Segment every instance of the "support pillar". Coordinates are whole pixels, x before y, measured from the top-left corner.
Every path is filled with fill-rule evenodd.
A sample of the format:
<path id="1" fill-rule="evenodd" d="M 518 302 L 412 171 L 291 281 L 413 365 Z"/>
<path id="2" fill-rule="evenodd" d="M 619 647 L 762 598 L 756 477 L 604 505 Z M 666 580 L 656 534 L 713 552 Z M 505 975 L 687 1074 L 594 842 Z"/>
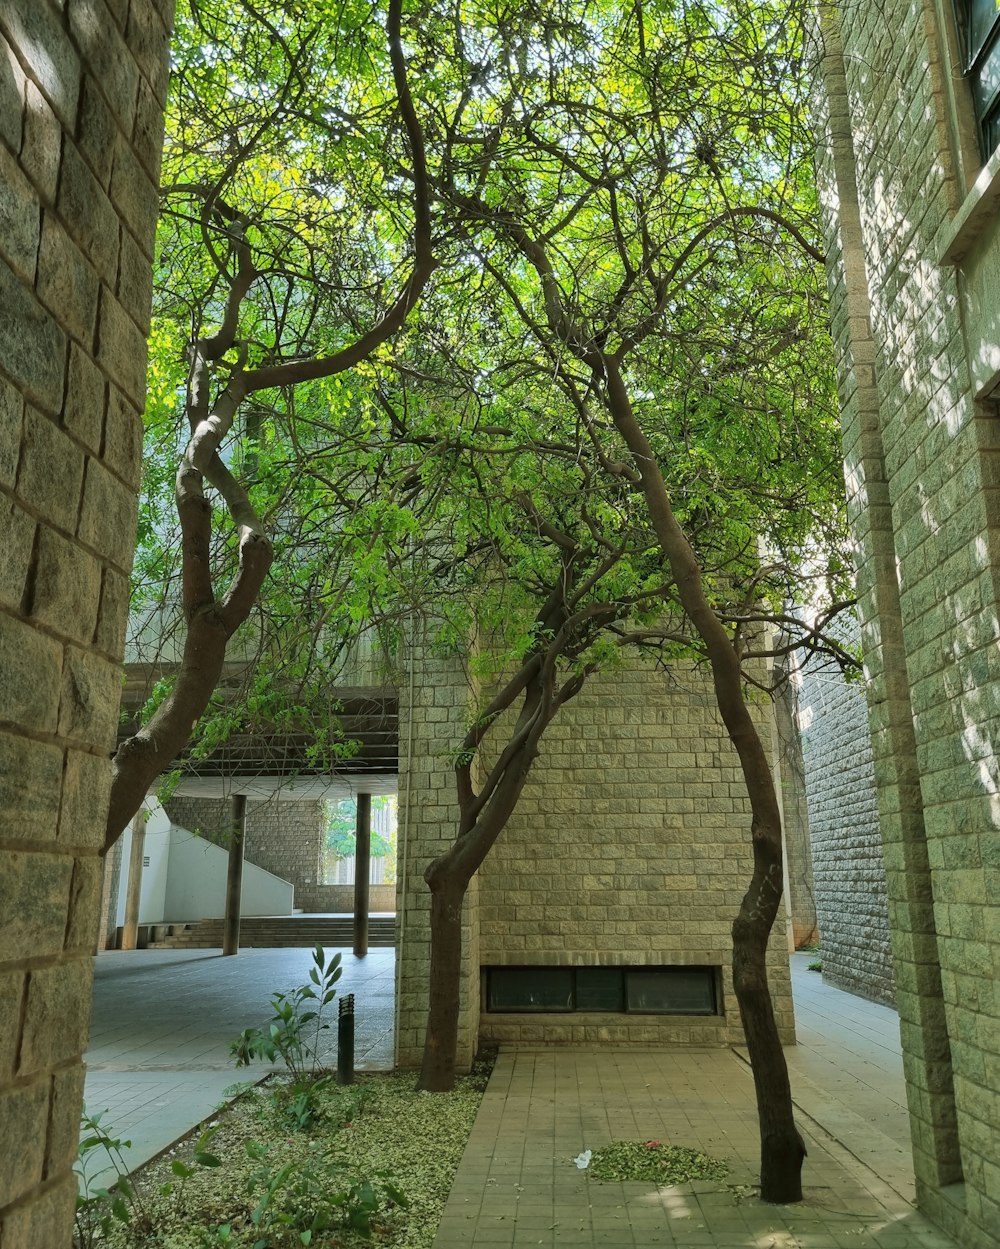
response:
<path id="1" fill-rule="evenodd" d="M 354 900 L 354 939 L 353 952 L 356 957 L 364 957 L 368 954 L 371 839 L 371 794 L 359 794 L 357 800 Z"/>
<path id="2" fill-rule="evenodd" d="M 223 955 L 234 955 L 238 953 L 241 916 L 241 901 L 246 821 L 246 795 L 237 794 L 232 796 L 232 838 L 229 848 L 226 901 L 224 928 Z"/>
<path id="3" fill-rule="evenodd" d="M 137 946 L 137 934 L 140 909 L 145 837 L 147 818 L 146 807 L 142 807 L 133 819 L 131 838 L 131 846 L 126 891 L 126 900 L 121 945 L 121 950 L 135 950 Z"/>

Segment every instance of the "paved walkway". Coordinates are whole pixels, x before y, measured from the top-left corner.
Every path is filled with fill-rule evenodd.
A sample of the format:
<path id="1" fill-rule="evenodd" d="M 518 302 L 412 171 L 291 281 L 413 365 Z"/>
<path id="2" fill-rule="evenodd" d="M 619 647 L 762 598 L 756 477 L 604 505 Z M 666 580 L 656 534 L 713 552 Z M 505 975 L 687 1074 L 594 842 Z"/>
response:
<path id="1" fill-rule="evenodd" d="M 217 950 L 148 950 L 101 953 L 97 958 L 84 1100 L 90 1113 L 105 1112 L 102 1121 L 115 1136 L 133 1141 L 125 1157 L 131 1170 L 157 1155 L 226 1101 L 224 1090 L 240 1082 L 259 1080 L 273 1068 L 266 1064 L 238 1070 L 229 1055 L 229 1044 L 244 1028 L 260 1025 L 269 1019 L 272 992 L 287 992 L 307 981 L 312 950 L 254 948 L 226 958 Z M 363 960 L 344 950 L 338 992 L 356 994 L 356 1068 L 389 1069 L 393 1062 L 394 950 L 373 948 Z M 336 1050 L 336 1017 L 333 1013 L 326 1042 Z"/>
<path id="2" fill-rule="evenodd" d="M 753 1198 L 759 1147 L 750 1068 L 738 1054 L 723 1049 L 518 1049 L 501 1053 L 450 1196 L 433 1249 L 651 1249 L 655 1246 L 699 1249 L 954 1249 L 953 1243 L 914 1211 L 899 1101 L 902 1082 L 896 1016 L 891 1011 L 828 987 L 795 956 L 793 970 L 801 1043 L 789 1055 L 799 1123 L 809 1151 L 804 1174 L 805 1202 L 789 1207 L 766 1206 Z M 729 1181 L 660 1188 L 644 1183 L 600 1182 L 573 1164 L 577 1154 L 613 1140 L 654 1140 L 686 1145 L 730 1162 Z"/>
<path id="3" fill-rule="evenodd" d="M 805 969 L 810 956 L 795 955 L 792 961 L 799 1044 L 787 1051 L 801 1130 L 808 1144 L 805 1203 L 787 1208 L 763 1206 L 752 1197 L 759 1148 L 751 1076 L 743 1055 L 722 1049 L 522 1049 L 502 1052 L 464 1155 L 434 1249 L 655 1249 L 955 1249 L 911 1208 L 913 1193 L 896 1012 L 831 988 Z M 231 1083 L 263 1074 L 265 1067 L 241 1073 L 229 1064 L 228 1043 L 243 1028 L 267 1020 L 270 994 L 305 982 L 311 951 L 254 949 L 226 959 L 216 951 L 145 951 L 103 954 L 98 958 L 86 1094 L 90 1110 L 108 1109 L 106 1123 L 136 1143 L 127 1160 L 135 1168 L 213 1112 Z M 572 1163 L 577 1153 L 618 1139 L 674 1141 L 729 1160 L 729 1181 L 660 1190 L 642 1183 L 601 1183 Z M 340 990 L 358 995 L 358 1066 L 388 1067 L 392 1060 L 393 950 L 372 950 L 363 961 L 346 952 Z"/>

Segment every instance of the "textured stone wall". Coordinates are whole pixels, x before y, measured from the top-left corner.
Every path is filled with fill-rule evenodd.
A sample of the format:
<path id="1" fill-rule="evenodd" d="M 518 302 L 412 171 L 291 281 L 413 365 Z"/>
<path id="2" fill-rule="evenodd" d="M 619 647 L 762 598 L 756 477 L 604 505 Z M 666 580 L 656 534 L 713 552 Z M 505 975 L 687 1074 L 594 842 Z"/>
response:
<path id="1" fill-rule="evenodd" d="M 839 987 L 890 1005 L 894 1003 L 894 978 L 886 893 L 886 883 L 867 710 L 863 687 L 847 683 L 836 670 L 814 671 L 806 667 L 798 697 L 816 900 L 822 941 L 823 979 Z"/>
<path id="2" fill-rule="evenodd" d="M 785 884 L 789 916 L 791 947 L 796 950 L 819 940 L 819 933 L 802 742 L 799 729 L 797 691 L 794 679 L 788 679 L 778 690 L 774 703 L 775 779 L 781 801 L 785 865 Z"/>
<path id="3" fill-rule="evenodd" d="M 958 270 L 940 263 L 963 217 L 977 164 L 968 93 L 960 78 L 949 6 L 891 0 L 879 6 L 823 6 L 823 97 L 818 101 L 821 195 L 825 211 L 850 513 L 856 541 L 861 625 L 900 1014 L 919 1201 L 964 1247 L 985 1249 L 1000 1242 L 1000 1073 L 1000 1001 L 995 988 L 1000 956 L 1000 767 L 996 751 L 1000 721 L 998 615 L 1000 422 L 969 374 L 996 376 L 996 347 L 982 338 L 986 308 L 962 300 L 975 283 L 977 267 L 1000 255 L 991 200 Z"/>
<path id="4" fill-rule="evenodd" d="M 325 829 L 325 810 L 322 801 L 275 800 L 247 800 L 244 859 L 293 884 L 295 908 L 308 911 L 329 909 L 319 904 L 325 897 L 325 888 L 319 883 L 322 879 L 322 846 Z M 173 823 L 203 836 L 221 846 L 228 847 L 232 822 L 232 803 L 227 799 L 173 798 L 165 806 Z"/>
<path id="5" fill-rule="evenodd" d="M 751 875 L 749 804 L 736 757 L 719 720 L 709 678 L 703 673 L 683 670 L 665 674 L 638 664 L 592 678 L 548 728 L 523 797 L 508 826 L 480 872 L 480 959 L 482 964 L 704 964 L 721 966 L 725 1014 L 723 1018 L 613 1015 L 482 1015 L 482 1034 L 503 1041 L 590 1041 L 742 1043 L 742 1032 L 731 983 L 731 925 Z M 785 913 L 782 907 L 772 941 L 771 980 L 779 1026 L 787 1043 L 795 1041 L 789 985 Z M 770 705 L 760 706 L 759 726 L 770 744 Z"/>
<path id="6" fill-rule="evenodd" d="M 98 930 L 103 830 L 116 725 L 141 444 L 145 362 L 171 0 L 5 0 L 0 6 L 0 602 L 0 1137 L 0 1238 L 3 1249 L 64 1249 L 70 1242 L 76 1183 L 71 1168 L 75 1157 L 89 1016 L 92 961 Z"/>
<path id="7" fill-rule="evenodd" d="M 406 1068 L 420 1065 L 427 1017 L 430 964 L 430 894 L 422 875 L 429 862 L 453 843 L 459 824 L 452 755 L 465 733 L 473 686 L 462 664 L 457 660 L 435 658 L 425 646 L 414 646 L 407 658 L 408 667 L 400 683 L 400 719 L 396 908 L 396 1062 Z M 463 921 L 463 958 L 458 1055 L 459 1068 L 469 1068 L 477 1047 L 479 1009 L 479 880 L 475 876 L 467 893 Z"/>

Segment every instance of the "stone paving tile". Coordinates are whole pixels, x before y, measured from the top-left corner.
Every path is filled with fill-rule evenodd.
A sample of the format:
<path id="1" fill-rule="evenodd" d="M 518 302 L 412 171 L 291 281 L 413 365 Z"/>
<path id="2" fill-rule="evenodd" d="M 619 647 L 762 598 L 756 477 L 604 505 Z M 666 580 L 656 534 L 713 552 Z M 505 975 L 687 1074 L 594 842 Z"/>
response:
<path id="1" fill-rule="evenodd" d="M 224 1090 L 239 1083 L 258 1080 L 273 1069 L 266 1064 L 237 1070 L 229 1055 L 229 1043 L 245 1028 L 267 1021 L 272 992 L 286 992 L 307 981 L 312 950 L 253 948 L 228 958 L 209 950 L 115 951 L 97 955 L 84 1099 L 90 1112 L 105 1112 L 102 1122 L 114 1135 L 134 1142 L 125 1155 L 128 1166 L 133 1169 L 162 1151 L 228 1100 Z M 389 1069 L 393 1061 L 394 950 L 373 948 L 365 959 L 356 959 L 350 951 L 342 951 L 343 974 L 337 986 L 340 993 L 354 992 L 356 999 L 356 1066 L 360 1069 Z M 336 1053 L 336 1019 L 333 1015 L 324 1053 Z"/>
<path id="2" fill-rule="evenodd" d="M 930 1226 L 895 1190 L 862 1165 L 804 1113 L 800 1123 L 809 1151 L 805 1175 L 806 1201 L 790 1208 L 764 1205 L 752 1196 L 759 1149 L 752 1081 L 747 1065 L 730 1050 L 520 1049 L 501 1052 L 439 1230 L 433 1249 L 527 1249 L 528 1245 L 552 1249 L 804 1249 L 955 1249 L 950 1240 Z M 572 1164 L 577 1154 L 617 1139 L 673 1141 L 726 1159 L 732 1168 L 728 1182 L 662 1188 L 636 1183 L 603 1183 Z"/>

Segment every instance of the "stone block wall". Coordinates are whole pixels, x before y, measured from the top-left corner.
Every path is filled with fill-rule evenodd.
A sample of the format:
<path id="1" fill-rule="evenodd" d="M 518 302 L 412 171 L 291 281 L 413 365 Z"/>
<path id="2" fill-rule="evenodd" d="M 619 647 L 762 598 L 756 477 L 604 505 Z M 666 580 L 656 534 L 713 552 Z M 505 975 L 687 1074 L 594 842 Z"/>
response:
<path id="1" fill-rule="evenodd" d="M 145 363 L 171 0 L 6 0 L 0 7 L 0 642 L 0 1136 L 0 1242 L 4 1249 L 66 1249 L 70 1244 L 75 1192 L 75 1159 L 89 1017 L 92 958 L 98 932 L 104 823 L 117 718 L 142 435 Z"/>
<path id="2" fill-rule="evenodd" d="M 918 1195 L 921 1205 L 969 1249 L 1000 1244 L 1000 997 L 995 990 L 1000 962 L 1000 736 L 1000 605 L 998 601 L 1000 420 L 988 396 L 998 377 L 996 268 L 1000 259 L 994 201 L 972 187 L 980 167 L 968 90 L 962 81 L 951 6 L 890 0 L 882 6 L 828 5 L 821 8 L 824 51 L 817 117 L 821 149 L 819 166 L 844 429 L 847 488 L 856 548 L 861 629 Z"/>
<path id="3" fill-rule="evenodd" d="M 296 906 L 307 912 L 326 912 L 344 914 L 352 914 L 354 910 L 354 885 L 320 885 L 300 892 L 296 889 Z M 396 904 L 396 886 L 392 884 L 369 884 L 369 912 L 373 914 L 379 912 L 392 914 Z"/>
<path id="4" fill-rule="evenodd" d="M 480 873 L 480 960 L 482 965 L 704 964 L 722 967 L 724 1016 L 687 1018 L 647 1015 L 482 1015 L 481 1035 L 508 1042 L 579 1041 L 742 1043 L 742 1031 L 731 983 L 731 925 L 752 873 L 749 804 L 737 759 L 719 719 L 709 677 L 700 671 L 674 669 L 665 675 L 639 663 L 593 677 L 548 727 L 521 802 Z M 787 1044 L 795 1041 L 789 980 L 785 912 L 781 909 L 772 940 L 770 976 L 778 1023 Z M 770 704 L 760 704 L 759 727 L 770 744 Z"/>
<path id="5" fill-rule="evenodd" d="M 838 987 L 894 1006 L 894 977 L 886 892 L 886 881 L 866 701 L 861 684 L 848 684 L 839 672 L 829 669 L 814 672 L 806 667 L 799 693 L 799 709 L 816 900 L 822 941 L 823 979 Z"/>
<path id="6" fill-rule="evenodd" d="M 465 733 L 475 686 L 460 659 L 436 658 L 426 645 L 415 645 L 407 656 L 399 691 L 400 715 L 396 909 L 396 1062 L 401 1067 L 418 1067 L 421 1061 L 427 1017 L 430 964 L 430 894 L 422 875 L 429 862 L 454 842 L 459 822 L 452 755 Z M 479 1016 L 479 879 L 474 876 L 467 894 L 463 922 L 463 959 L 458 1056 L 459 1068 L 468 1070 L 477 1049 Z"/>
<path id="7" fill-rule="evenodd" d="M 802 740 L 799 729 L 797 687 L 791 675 L 778 690 L 773 704 L 774 722 L 775 783 L 781 800 L 786 894 L 789 919 L 791 948 L 798 950 L 819 940 L 818 919 Z"/>
<path id="8" fill-rule="evenodd" d="M 274 799 L 247 801 L 244 859 L 293 884 L 295 908 L 309 911 L 329 909 L 317 903 L 322 902 L 322 847 L 325 830 L 325 810 L 322 801 Z M 199 834 L 221 846 L 228 847 L 232 824 L 231 800 L 175 797 L 166 804 L 166 811 L 174 823 Z"/>

